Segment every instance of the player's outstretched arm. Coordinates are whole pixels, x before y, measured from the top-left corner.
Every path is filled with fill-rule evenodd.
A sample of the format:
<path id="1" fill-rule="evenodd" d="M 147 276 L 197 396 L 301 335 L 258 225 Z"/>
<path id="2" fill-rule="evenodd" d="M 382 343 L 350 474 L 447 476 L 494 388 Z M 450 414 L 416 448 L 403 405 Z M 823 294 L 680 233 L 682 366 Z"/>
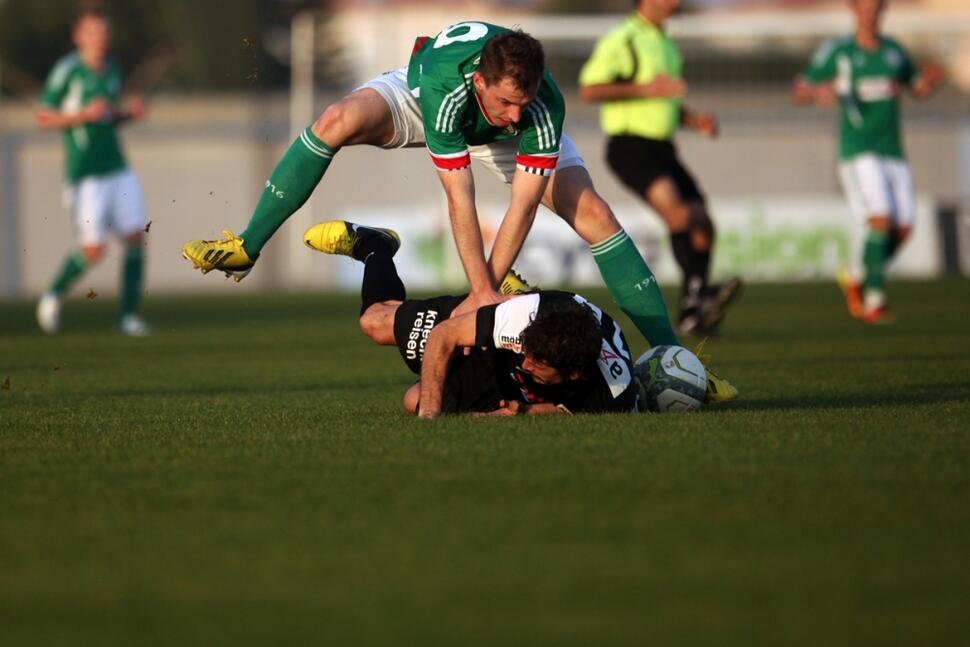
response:
<path id="1" fill-rule="evenodd" d="M 499 285 L 511 268 L 516 259 L 533 224 L 538 207 L 549 180 L 548 176 L 544 176 L 516 169 L 512 182 L 510 203 L 496 236 L 489 260 L 490 275 L 494 285 Z"/>
<path id="2" fill-rule="evenodd" d="M 38 126 L 44 129 L 57 129 L 70 128 L 92 122 L 96 122 L 108 118 L 111 109 L 107 101 L 102 98 L 97 98 L 85 105 L 79 112 L 68 113 L 46 106 L 37 110 L 35 114 L 35 120 Z"/>
<path id="3" fill-rule="evenodd" d="M 917 99 L 925 99 L 930 97 L 943 82 L 945 79 L 945 73 L 943 67 L 934 61 L 925 65 L 921 68 L 920 73 L 910 86 L 910 94 Z"/>
<path id="4" fill-rule="evenodd" d="M 688 129 L 694 130 L 712 139 L 717 137 L 719 132 L 719 125 L 717 119 L 712 113 L 704 112 L 698 112 L 688 109 L 686 106 L 682 108 L 681 117 L 681 125 Z"/>
<path id="5" fill-rule="evenodd" d="M 476 312 L 454 316 L 434 327 L 428 337 L 421 369 L 421 384 L 418 408 L 418 418 L 437 418 L 441 412 L 445 380 L 446 380 L 451 359 L 456 349 L 474 345 L 476 334 Z"/>
<path id="6" fill-rule="evenodd" d="M 613 82 L 584 85 L 580 89 L 580 98 L 586 102 L 597 103 L 609 101 L 644 98 L 678 98 L 686 95 L 688 88 L 686 81 L 663 74 L 657 74 L 647 83 Z"/>
<path id="7" fill-rule="evenodd" d="M 475 191 L 473 175 L 470 168 L 451 171 L 438 171 L 439 178 L 446 194 L 450 219 L 457 250 L 469 283 L 470 292 L 468 298 L 454 312 L 458 315 L 473 311 L 482 306 L 500 302 L 505 299 L 494 289 L 498 282 L 494 282 L 485 259 L 484 246 L 475 203 Z"/>
<path id="8" fill-rule="evenodd" d="M 802 76 L 797 76 L 793 82 L 792 86 L 791 95 L 794 102 L 799 105 L 808 105 L 815 104 L 824 107 L 834 105 L 836 98 L 834 88 L 830 82 L 817 83 L 811 83 Z"/>

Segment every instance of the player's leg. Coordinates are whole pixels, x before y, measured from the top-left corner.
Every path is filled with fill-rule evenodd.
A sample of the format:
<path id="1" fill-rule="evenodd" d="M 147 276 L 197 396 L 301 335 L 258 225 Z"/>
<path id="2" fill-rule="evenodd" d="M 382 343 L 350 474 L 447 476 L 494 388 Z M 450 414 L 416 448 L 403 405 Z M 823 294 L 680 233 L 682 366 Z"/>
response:
<path id="1" fill-rule="evenodd" d="M 323 177 L 337 151 L 344 146 L 363 144 L 391 147 L 396 135 L 396 119 L 385 95 L 372 87 L 362 87 L 325 109 L 316 121 L 302 132 L 282 157 L 265 183 L 264 190 L 244 231 L 237 237 L 228 232 L 226 241 L 192 241 L 183 246 L 183 255 L 204 272 L 219 268 L 240 280 L 252 267 L 264 245 L 282 224 L 304 204 Z"/>
<path id="2" fill-rule="evenodd" d="M 863 278 L 861 283 L 862 303 L 862 313 L 853 312 L 854 316 L 871 323 L 885 321 L 888 307 L 885 289 L 885 268 L 891 246 L 892 216 L 893 204 L 888 179 L 880 159 L 873 155 L 862 155 L 840 164 L 840 175 L 847 195 L 857 217 L 861 216 L 866 224 L 866 230 L 862 253 Z"/>
<path id="3" fill-rule="evenodd" d="M 144 231 L 147 223 L 145 204 L 141 186 L 133 172 L 127 170 L 112 178 L 112 225 L 118 232 L 123 245 L 123 252 L 119 307 L 119 326 L 122 333 L 132 336 L 144 336 L 150 334 L 150 328 L 140 314 L 143 286 L 145 258 L 145 242 Z"/>
<path id="4" fill-rule="evenodd" d="M 903 160 L 886 160 L 885 164 L 889 179 L 893 200 L 893 217 L 887 261 L 891 261 L 910 236 L 915 223 L 916 213 L 915 188 L 911 171 L 908 163 Z"/>
<path id="5" fill-rule="evenodd" d="M 72 216 L 79 243 L 78 247 L 67 254 L 54 278 L 38 302 L 36 313 L 38 324 L 45 333 L 53 334 L 59 330 L 61 307 L 64 296 L 89 268 L 97 264 L 104 257 L 106 249 L 104 241 L 106 234 L 107 195 L 101 180 L 88 178 L 67 189 L 65 195 L 65 204 Z"/>
<path id="6" fill-rule="evenodd" d="M 651 345 L 679 344 L 670 322 L 666 307 L 656 279 L 630 238 L 617 221 L 611 209 L 595 190 L 588 172 L 584 166 L 578 164 L 558 169 L 553 175 L 543 198 L 543 203 L 572 227 L 588 244 L 611 296 L 617 304 L 630 318 Z"/>
<path id="7" fill-rule="evenodd" d="M 656 279 L 607 204 L 596 192 L 588 172 L 581 164 L 558 169 L 553 175 L 543 199 L 544 205 L 562 218 L 588 243 L 612 298 L 634 323 L 645 339 L 653 346 L 669 344 L 681 345 L 673 329 Z M 721 402 L 733 400 L 739 395 L 736 387 L 708 368 L 708 402 Z"/>

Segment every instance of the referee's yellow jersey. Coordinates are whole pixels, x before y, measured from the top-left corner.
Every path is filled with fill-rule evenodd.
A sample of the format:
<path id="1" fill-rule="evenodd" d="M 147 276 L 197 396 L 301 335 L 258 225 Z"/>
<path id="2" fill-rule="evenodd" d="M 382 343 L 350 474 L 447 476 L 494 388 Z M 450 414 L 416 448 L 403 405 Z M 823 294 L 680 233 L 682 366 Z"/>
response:
<path id="1" fill-rule="evenodd" d="M 593 53 L 581 70 L 579 81 L 581 86 L 620 82 L 641 84 L 648 83 L 660 73 L 676 78 L 682 77 L 682 58 L 673 41 L 661 30 L 644 19 L 638 12 L 634 12 L 618 27 L 598 40 Z M 654 98 L 637 98 L 607 101 L 601 105 L 601 128 L 607 135 L 633 135 L 662 140 L 670 139 L 679 127 L 682 99 Z"/>

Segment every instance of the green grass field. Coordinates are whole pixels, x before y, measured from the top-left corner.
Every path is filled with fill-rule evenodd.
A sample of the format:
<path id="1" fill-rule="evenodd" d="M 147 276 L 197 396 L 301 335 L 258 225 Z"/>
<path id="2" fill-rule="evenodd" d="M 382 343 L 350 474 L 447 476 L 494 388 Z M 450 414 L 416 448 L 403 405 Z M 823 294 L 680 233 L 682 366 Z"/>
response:
<path id="1" fill-rule="evenodd" d="M 411 420 L 399 412 L 399 397 L 412 380 L 393 349 L 372 347 L 356 329 L 356 297 L 304 295 L 218 298 L 150 298 L 146 312 L 158 332 L 152 339 L 122 339 L 112 329 L 114 302 L 103 298 L 68 303 L 63 334 L 47 338 L 34 329 L 32 303 L 0 305 L 0 637 L 1 645 L 304 644 L 617 645 L 967 645 L 970 623 L 970 281 L 894 284 L 898 323 L 869 329 L 849 320 L 832 285 L 751 286 L 730 317 L 728 335 L 708 343 L 717 367 L 741 389 L 742 400 L 690 415 Z M 636 352 L 645 347 L 626 325 Z M 587 294 L 607 306 L 604 291 Z"/>

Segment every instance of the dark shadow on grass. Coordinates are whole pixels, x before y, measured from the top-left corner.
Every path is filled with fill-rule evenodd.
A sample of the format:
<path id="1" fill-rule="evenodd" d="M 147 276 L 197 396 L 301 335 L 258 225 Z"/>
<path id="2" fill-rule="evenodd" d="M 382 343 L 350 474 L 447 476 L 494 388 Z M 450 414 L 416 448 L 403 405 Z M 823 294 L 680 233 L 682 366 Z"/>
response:
<path id="1" fill-rule="evenodd" d="M 735 402 L 704 409 L 710 412 L 725 410 L 738 411 L 761 411 L 789 409 L 867 408 L 885 406 L 940 404 L 945 403 L 970 403 L 970 380 L 953 384 L 941 385 L 907 385 L 897 390 L 886 390 L 881 392 L 814 395 L 810 392 L 800 396 L 785 396 L 763 399 L 744 397 Z"/>

